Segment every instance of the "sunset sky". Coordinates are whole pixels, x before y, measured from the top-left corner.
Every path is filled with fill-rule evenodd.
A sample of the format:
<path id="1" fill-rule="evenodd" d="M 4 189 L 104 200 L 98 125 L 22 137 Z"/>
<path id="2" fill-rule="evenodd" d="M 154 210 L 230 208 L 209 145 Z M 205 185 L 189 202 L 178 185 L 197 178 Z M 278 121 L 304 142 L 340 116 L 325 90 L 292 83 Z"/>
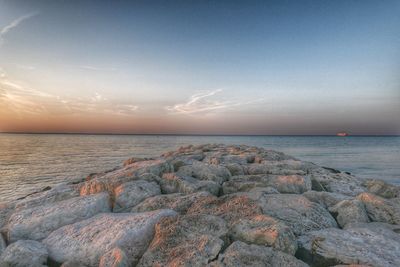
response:
<path id="1" fill-rule="evenodd" d="M 0 132 L 74 132 L 99 133 L 243 134 L 334 134 L 339 131 L 346 131 L 352 134 L 400 134 L 400 1 L 245 1 L 36 1 L 0 0 Z"/>

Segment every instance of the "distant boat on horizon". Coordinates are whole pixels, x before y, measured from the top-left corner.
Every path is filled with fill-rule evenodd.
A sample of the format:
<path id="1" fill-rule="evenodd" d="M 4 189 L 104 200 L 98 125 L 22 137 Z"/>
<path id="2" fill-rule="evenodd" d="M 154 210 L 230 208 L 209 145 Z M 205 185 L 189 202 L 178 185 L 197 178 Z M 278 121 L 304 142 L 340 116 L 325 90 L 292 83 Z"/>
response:
<path id="1" fill-rule="evenodd" d="M 346 132 L 339 132 L 335 135 L 342 137 L 343 137 L 350 135 Z"/>

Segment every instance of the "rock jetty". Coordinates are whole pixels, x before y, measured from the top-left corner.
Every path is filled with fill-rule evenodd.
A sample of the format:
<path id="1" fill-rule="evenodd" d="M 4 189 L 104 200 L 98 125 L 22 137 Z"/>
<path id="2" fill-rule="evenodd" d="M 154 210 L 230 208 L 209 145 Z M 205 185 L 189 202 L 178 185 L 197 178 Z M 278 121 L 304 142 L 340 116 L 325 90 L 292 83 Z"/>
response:
<path id="1" fill-rule="evenodd" d="M 125 267 L 136 266 L 207 266 L 211 267 L 250 266 L 372 266 L 380 267 L 400 266 L 400 187 L 377 180 L 362 180 L 348 173 L 302 161 L 279 152 L 241 145 L 232 146 L 208 144 L 183 147 L 155 158 L 132 158 L 125 161 L 122 166 L 109 171 L 90 175 L 81 181 L 49 187 L 21 199 L 0 204 L 0 267 L 13 266 L 77 266 Z"/>

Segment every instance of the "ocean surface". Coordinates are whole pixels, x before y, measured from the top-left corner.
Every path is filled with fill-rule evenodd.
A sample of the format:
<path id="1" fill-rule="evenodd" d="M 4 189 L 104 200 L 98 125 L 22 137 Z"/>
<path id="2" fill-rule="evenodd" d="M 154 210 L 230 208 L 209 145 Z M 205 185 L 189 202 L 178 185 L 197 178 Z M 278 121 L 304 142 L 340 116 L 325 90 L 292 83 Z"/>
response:
<path id="1" fill-rule="evenodd" d="M 157 156 L 164 152 L 176 149 L 181 146 L 191 144 L 217 143 L 232 144 L 243 144 L 262 147 L 281 151 L 294 156 L 301 160 L 310 161 L 320 165 L 348 171 L 357 176 L 364 178 L 379 178 L 395 184 L 400 184 L 400 137 L 352 136 L 347 137 L 325 136 L 177 136 L 155 135 L 95 135 L 55 134 L 0 134 L 0 201 L 5 201 L 17 198 L 40 189 L 46 186 L 73 179 L 79 179 L 91 173 L 111 169 L 122 164 L 122 161 L 130 157 L 148 157 Z"/>

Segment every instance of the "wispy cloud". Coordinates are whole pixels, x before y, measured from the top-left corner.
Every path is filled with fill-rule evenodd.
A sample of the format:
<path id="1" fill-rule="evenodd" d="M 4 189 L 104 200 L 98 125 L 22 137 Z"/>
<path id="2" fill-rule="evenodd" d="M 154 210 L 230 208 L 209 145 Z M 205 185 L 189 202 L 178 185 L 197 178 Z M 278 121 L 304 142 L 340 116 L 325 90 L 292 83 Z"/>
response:
<path id="1" fill-rule="evenodd" d="M 87 70 L 96 71 L 116 71 L 116 68 L 112 67 L 100 67 L 89 65 L 83 65 L 79 66 L 79 68 Z"/>
<path id="2" fill-rule="evenodd" d="M 116 115 L 121 116 L 129 116 L 135 114 L 139 108 L 138 106 L 128 102 L 118 101 L 111 101 L 97 92 L 92 96 L 83 98 L 65 97 L 61 97 L 31 88 L 23 83 L 19 81 L 10 80 L 2 69 L 0 69 L 0 104 L 3 112 L 6 111 L 14 113 L 21 117 L 24 114 L 36 115 L 45 114 L 71 115 L 76 114 L 82 115 L 89 114 Z"/>
<path id="3" fill-rule="evenodd" d="M 1 46 L 4 40 L 4 36 L 10 31 L 15 28 L 24 21 L 38 15 L 40 13 L 38 12 L 34 12 L 27 14 L 17 18 L 11 22 L 7 25 L 0 29 L 0 45 Z"/>
<path id="4" fill-rule="evenodd" d="M 223 110 L 231 108 L 249 104 L 262 101 L 264 99 L 261 99 L 246 101 L 226 100 L 216 99 L 215 96 L 223 92 L 223 89 L 216 89 L 218 90 L 205 91 L 192 95 L 187 102 L 177 104 L 173 106 L 167 106 L 166 109 L 171 112 L 178 114 L 199 114 L 210 113 L 214 112 L 218 110 Z"/>

